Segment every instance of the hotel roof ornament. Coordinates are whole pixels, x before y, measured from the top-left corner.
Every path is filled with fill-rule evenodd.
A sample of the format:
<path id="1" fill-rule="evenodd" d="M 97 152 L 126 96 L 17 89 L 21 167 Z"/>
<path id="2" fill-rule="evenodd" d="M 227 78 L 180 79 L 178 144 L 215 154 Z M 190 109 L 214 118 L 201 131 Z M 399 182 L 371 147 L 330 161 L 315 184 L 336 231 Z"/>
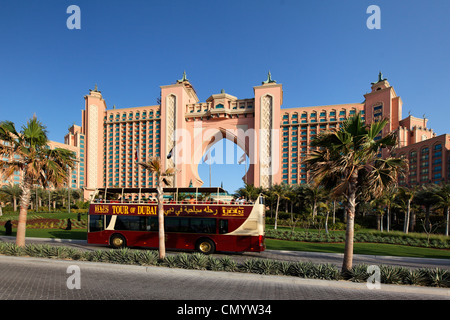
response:
<path id="1" fill-rule="evenodd" d="M 91 90 L 88 91 L 93 92 L 97 92 L 101 93 L 101 91 L 98 91 L 98 88 L 96 83 L 95 86 L 94 90 L 89 89 Z"/>
<path id="2" fill-rule="evenodd" d="M 179 83 L 181 83 L 185 81 L 189 81 L 186 76 L 186 72 L 184 70 L 182 79 L 176 81 Z"/>
<path id="3" fill-rule="evenodd" d="M 271 76 L 271 72 L 269 71 L 268 73 L 267 80 L 262 82 L 262 84 L 266 84 L 275 83 L 277 82 L 274 80 L 272 80 Z"/>
<path id="4" fill-rule="evenodd" d="M 380 71 L 378 75 L 378 81 L 371 84 L 373 85 L 380 82 L 387 80 L 387 78 L 383 78 L 383 75 L 381 71 Z"/>

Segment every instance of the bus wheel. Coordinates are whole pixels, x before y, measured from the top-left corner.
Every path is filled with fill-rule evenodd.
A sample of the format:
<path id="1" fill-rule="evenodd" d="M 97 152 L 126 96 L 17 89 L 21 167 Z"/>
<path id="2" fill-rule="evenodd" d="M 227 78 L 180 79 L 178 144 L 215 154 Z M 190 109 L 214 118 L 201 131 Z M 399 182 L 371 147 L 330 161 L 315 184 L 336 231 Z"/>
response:
<path id="1" fill-rule="evenodd" d="M 196 244 L 196 250 L 204 254 L 210 254 L 214 253 L 215 249 L 215 245 L 213 241 L 209 239 L 205 238 L 198 240 Z"/>
<path id="2" fill-rule="evenodd" d="M 126 247 L 126 240 L 122 235 L 118 234 L 115 234 L 111 236 L 110 241 L 110 245 L 114 248 L 121 248 Z"/>

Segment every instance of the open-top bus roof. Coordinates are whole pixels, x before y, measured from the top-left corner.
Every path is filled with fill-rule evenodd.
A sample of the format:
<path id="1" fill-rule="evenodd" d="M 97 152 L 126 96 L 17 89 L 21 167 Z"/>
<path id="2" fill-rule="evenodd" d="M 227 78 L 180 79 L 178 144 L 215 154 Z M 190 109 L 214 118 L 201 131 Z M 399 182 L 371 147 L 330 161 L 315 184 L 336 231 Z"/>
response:
<path id="1" fill-rule="evenodd" d="M 191 187 L 173 188 L 168 187 L 163 189 L 164 193 L 222 193 L 226 193 L 226 191 L 219 187 Z M 125 193 L 123 194 L 132 193 L 139 193 L 143 194 L 148 193 L 157 193 L 157 188 L 124 188 L 112 187 L 110 188 L 99 188 L 97 189 L 100 194 L 104 194 L 105 190 L 108 194 L 115 194 L 119 193 L 120 194 Z"/>

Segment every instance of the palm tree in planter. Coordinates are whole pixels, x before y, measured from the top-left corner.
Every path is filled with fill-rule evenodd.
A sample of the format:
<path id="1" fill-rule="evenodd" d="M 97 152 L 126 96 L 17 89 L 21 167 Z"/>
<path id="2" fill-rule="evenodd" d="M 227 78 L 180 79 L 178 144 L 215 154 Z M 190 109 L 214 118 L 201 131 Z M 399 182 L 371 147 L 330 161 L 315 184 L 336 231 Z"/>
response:
<path id="1" fill-rule="evenodd" d="M 344 195 L 344 204 L 347 217 L 346 237 L 342 272 L 349 271 L 352 267 L 355 211 L 357 195 L 366 200 L 370 196 L 379 197 L 390 186 L 396 183 L 399 172 L 407 165 L 403 159 L 388 157 L 384 159 L 380 157 L 382 149 L 388 150 L 396 145 L 397 139 L 394 131 L 382 138 L 381 133 L 389 120 L 385 119 L 366 126 L 359 113 L 344 122 L 341 128 L 321 132 L 311 143 L 311 147 L 317 147 L 305 161 L 313 179 L 318 183 L 322 185 L 335 196 Z"/>
<path id="2" fill-rule="evenodd" d="M 25 242 L 27 211 L 30 204 L 32 190 L 34 185 L 40 185 L 45 188 L 49 183 L 55 186 L 61 186 L 68 181 L 68 168 L 73 168 L 76 160 L 73 157 L 72 151 L 60 148 L 50 149 L 48 142 L 46 127 L 34 116 L 21 128 L 20 132 L 16 130 L 15 124 L 10 121 L 4 121 L 0 122 L 0 139 L 6 143 L 0 144 L 0 153 L 9 158 L 6 160 L 0 160 L 0 170 L 6 179 L 15 173 L 16 170 L 22 173 L 22 179 L 20 186 L 22 192 L 20 197 L 19 208 L 19 219 L 17 228 L 16 243 L 19 246 L 25 246 Z"/>
<path id="3" fill-rule="evenodd" d="M 174 175 L 176 170 L 175 168 L 169 168 L 163 171 L 160 158 L 154 157 L 148 162 L 145 163 L 141 162 L 137 164 L 141 165 L 145 169 L 156 175 L 157 187 L 156 185 L 157 193 L 158 214 L 159 234 L 159 259 L 164 260 L 166 255 L 165 244 L 164 220 L 163 197 L 163 185 L 170 186 L 170 181 L 166 178 Z"/>

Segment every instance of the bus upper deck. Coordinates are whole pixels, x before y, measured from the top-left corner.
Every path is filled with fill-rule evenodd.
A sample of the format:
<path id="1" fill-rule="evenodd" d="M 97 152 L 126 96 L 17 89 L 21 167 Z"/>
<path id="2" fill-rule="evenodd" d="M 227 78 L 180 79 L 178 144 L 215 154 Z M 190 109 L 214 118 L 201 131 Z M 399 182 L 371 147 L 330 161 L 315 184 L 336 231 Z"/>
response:
<path id="1" fill-rule="evenodd" d="M 182 188 L 163 188 L 164 195 L 163 204 L 210 204 L 233 205 L 253 205 L 255 202 L 250 199 L 244 199 L 243 197 L 236 199 L 221 188 L 203 187 L 186 187 Z M 112 188 L 99 188 L 91 195 L 90 203 L 119 203 L 144 204 L 148 203 L 153 204 L 157 203 L 157 188 L 122 188 L 114 187 Z M 255 203 L 263 203 L 263 198 L 259 197 Z"/>

